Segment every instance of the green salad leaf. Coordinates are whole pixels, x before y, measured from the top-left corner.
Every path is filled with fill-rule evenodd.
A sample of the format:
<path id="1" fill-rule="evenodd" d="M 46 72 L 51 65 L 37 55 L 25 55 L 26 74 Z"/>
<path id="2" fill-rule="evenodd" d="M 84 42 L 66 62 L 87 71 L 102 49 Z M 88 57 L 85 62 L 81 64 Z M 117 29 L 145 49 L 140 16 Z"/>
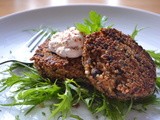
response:
<path id="1" fill-rule="evenodd" d="M 57 94 L 57 93 L 60 89 L 56 84 L 51 82 L 50 80 L 42 78 L 38 73 L 35 68 L 34 68 L 18 62 L 16 62 L 16 63 L 10 66 L 11 67 L 2 73 L 5 74 L 10 74 L 9 77 L 5 78 L 0 81 L 1 86 L 2 84 L 1 91 L 1 92 L 8 88 L 14 87 L 14 86 L 18 85 L 14 91 L 12 92 L 15 93 L 15 96 L 12 96 L 14 99 L 12 103 L 5 104 L 1 104 L 2 106 L 6 106 L 23 105 L 32 105 L 33 107 L 26 112 L 26 114 L 30 112 L 33 108 L 45 101 L 50 100 L 52 100 Z M 23 69 L 20 75 L 19 74 L 15 74 L 14 70 L 21 68 L 25 68 L 25 72 Z"/>
<path id="2" fill-rule="evenodd" d="M 66 79 L 66 81 L 64 81 L 64 84 L 65 85 L 64 88 L 65 88 L 65 92 L 63 94 L 58 94 L 58 99 L 60 99 L 61 100 L 60 103 L 54 104 L 54 106 L 56 106 L 56 108 L 52 111 L 52 115 L 51 116 L 54 116 L 57 115 L 58 113 L 61 113 L 62 114 L 62 118 L 65 119 L 68 115 L 73 104 L 73 100 L 75 99 L 73 98 L 74 97 L 72 93 L 72 90 L 76 90 L 78 86 L 77 83 L 73 80 L 72 79 Z M 76 89 L 73 89 L 73 86 L 74 86 L 74 88 L 76 88 Z M 74 86 L 75 84 L 76 86 Z"/>
<path id="3" fill-rule="evenodd" d="M 136 25 L 131 35 L 130 35 L 132 39 L 136 40 L 135 39 L 135 38 L 140 31 L 144 29 L 145 28 L 138 29 L 137 26 L 138 25 Z"/>
<path id="4" fill-rule="evenodd" d="M 159 69 L 160 67 L 160 53 L 157 52 L 152 50 L 147 50 L 147 51 L 153 59 L 154 61 L 154 62 Z"/>
<path id="5" fill-rule="evenodd" d="M 2 73 L 5 74 L 10 74 L 10 76 L 1 80 L 0 82 L 3 86 L 1 90 L 2 91 L 3 91 L 7 88 L 13 87 L 14 85 L 18 85 L 17 89 L 14 92 L 16 96 L 12 96 L 12 98 L 14 98 L 12 103 L 2 104 L 0 105 L 5 106 L 26 105 L 32 105 L 32 106 L 27 112 L 26 110 L 26 115 L 30 112 L 37 106 L 41 104 L 46 101 L 51 100 L 56 101 L 58 102 L 52 104 L 53 107 L 51 111 L 51 116 L 48 118 L 50 119 L 55 116 L 60 115 L 63 120 L 68 117 L 70 117 L 74 118 L 78 120 L 83 120 L 79 117 L 81 116 L 74 115 L 72 114 L 71 109 L 73 107 L 83 102 L 90 111 L 94 114 L 103 113 L 104 115 L 112 120 L 116 120 L 117 118 L 121 120 L 124 120 L 127 113 L 126 111 L 130 111 L 130 106 L 131 108 L 132 103 L 125 102 L 121 102 L 117 100 L 113 100 L 109 99 L 106 97 L 92 86 L 83 82 L 80 80 L 67 79 L 64 81 L 50 81 L 49 79 L 45 79 L 41 77 L 33 66 L 31 67 L 21 63 L 16 62 L 11 65 L 7 70 Z M 18 68 L 25 69 L 20 75 L 15 73 L 14 71 L 18 69 L 20 69 Z"/>
<path id="6" fill-rule="evenodd" d="M 156 84 L 160 90 L 160 77 L 157 77 L 156 80 Z"/>
<path id="7" fill-rule="evenodd" d="M 89 18 L 85 19 L 84 18 L 84 23 L 83 24 L 81 23 L 76 23 L 75 25 L 77 29 L 81 32 L 85 34 L 90 34 L 94 32 L 98 31 L 103 27 L 105 27 L 105 24 L 108 18 L 106 16 L 102 16 L 102 15 L 94 11 L 90 11 L 89 14 Z"/>

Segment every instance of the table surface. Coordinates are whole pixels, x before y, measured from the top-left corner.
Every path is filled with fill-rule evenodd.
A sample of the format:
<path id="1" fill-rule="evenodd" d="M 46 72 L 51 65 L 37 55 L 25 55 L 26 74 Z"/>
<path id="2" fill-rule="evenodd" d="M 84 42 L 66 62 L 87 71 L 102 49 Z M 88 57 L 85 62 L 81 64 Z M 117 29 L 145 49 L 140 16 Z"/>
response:
<path id="1" fill-rule="evenodd" d="M 0 0 L 0 15 L 1 17 L 4 16 L 17 12 L 39 8 L 51 6 L 63 5 L 76 4 L 99 4 L 115 6 L 125 6 L 137 8 L 145 10 L 156 13 L 160 14 L 160 0 Z"/>

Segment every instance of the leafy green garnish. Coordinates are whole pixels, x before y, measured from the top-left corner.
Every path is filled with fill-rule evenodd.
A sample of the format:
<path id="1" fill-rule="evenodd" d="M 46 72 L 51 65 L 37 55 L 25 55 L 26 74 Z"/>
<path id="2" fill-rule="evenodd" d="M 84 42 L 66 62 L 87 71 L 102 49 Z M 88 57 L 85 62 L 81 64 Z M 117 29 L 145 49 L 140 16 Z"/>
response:
<path id="1" fill-rule="evenodd" d="M 159 88 L 160 90 L 160 77 L 157 77 L 156 80 L 156 84 Z"/>
<path id="2" fill-rule="evenodd" d="M 122 102 L 117 100 L 113 100 L 111 98 L 107 104 L 108 106 L 108 110 L 106 110 L 106 114 L 107 113 L 109 118 L 111 119 L 109 120 L 125 120 L 126 116 L 130 111 L 132 107 L 133 102 L 131 101 Z"/>
<path id="3" fill-rule="evenodd" d="M 51 83 L 51 81 L 47 79 L 42 78 L 34 68 L 27 66 L 21 63 L 16 63 L 16 65 L 15 64 L 8 69 L 5 73 L 8 72 L 10 73 L 10 77 L 2 79 L 0 82 L 2 85 L 1 91 L 3 91 L 7 88 L 14 87 L 12 86 L 18 85 L 18 87 L 16 87 L 15 91 L 12 91 L 17 95 L 13 98 L 15 98 L 13 102 L 8 104 L 2 104 L 0 105 L 6 106 L 23 105 L 33 105 L 33 107 L 26 112 L 26 114 L 30 112 L 34 107 L 40 104 L 45 101 L 50 100 L 52 100 L 54 96 L 56 96 L 60 88 L 54 83 Z M 16 66 L 24 67 L 26 71 L 24 72 L 20 75 L 18 75 L 13 72 L 16 68 Z"/>
<path id="4" fill-rule="evenodd" d="M 128 113 L 131 110 L 133 102 L 131 99 L 131 101 L 127 101 L 123 102 L 115 99 L 110 99 L 105 96 L 99 92 L 97 91 L 95 91 L 92 95 L 90 92 L 90 96 L 86 96 L 88 97 L 84 99 L 87 106 L 90 111 L 92 111 L 92 113 L 102 113 L 105 117 L 106 115 L 108 119 L 113 120 L 125 120 L 125 118 Z"/>
<path id="5" fill-rule="evenodd" d="M 131 35 L 130 35 L 132 39 L 136 39 L 135 38 L 140 31 L 144 29 L 145 28 L 138 29 L 137 26 L 137 24 L 134 29 L 134 30 Z"/>
<path id="6" fill-rule="evenodd" d="M 64 82 L 65 86 L 65 92 L 62 94 L 58 94 L 58 99 L 62 100 L 61 101 L 60 103 L 56 104 L 53 105 L 56 106 L 55 110 L 52 111 L 52 116 L 54 116 L 61 112 L 62 113 L 62 117 L 64 120 L 67 116 L 72 106 L 73 98 L 73 94 L 72 96 L 71 90 L 75 90 L 70 87 L 74 85 L 73 84 L 77 85 L 76 82 L 71 79 L 68 79 Z"/>
<path id="7" fill-rule="evenodd" d="M 58 81 L 60 80 L 52 81 L 48 80 L 50 79 L 45 79 L 40 76 L 36 70 L 36 69 L 31 66 L 28 66 L 21 63 L 16 63 L 12 65 L 9 69 L 3 72 L 4 74 L 9 73 L 10 77 L 5 78 L 0 81 L 0 83 L 4 86 L 1 88 L 1 92 L 7 88 L 12 87 L 15 85 L 19 85 L 15 91 L 13 92 L 17 95 L 16 96 L 12 103 L 4 104 L 0 104 L 4 106 L 25 105 L 32 105 L 32 106 L 27 112 L 26 110 L 26 115 L 30 112 L 37 106 L 41 104 L 46 101 L 51 100 L 58 101 L 55 103 L 53 102 L 51 109 L 51 115 L 49 119 L 58 115 L 60 115 L 63 120 L 68 117 L 70 117 L 74 118 L 78 120 L 82 120 L 83 119 L 79 117 L 81 116 L 74 115 L 72 114 L 71 109 L 74 105 L 75 106 L 81 102 L 83 102 L 90 111 L 94 114 L 102 113 L 103 115 L 107 117 L 107 119 L 114 120 L 125 120 L 126 116 L 132 109 L 135 110 L 146 110 L 146 106 L 151 104 L 155 104 L 159 105 L 160 103 L 160 99 L 153 95 L 137 103 L 137 101 L 124 101 L 124 102 L 114 99 L 110 99 L 103 95 L 103 94 L 96 90 L 91 86 L 87 84 L 82 81 L 76 81 L 72 79 L 67 79 L 64 81 Z M 14 73 L 15 70 L 19 69 L 19 67 L 25 69 L 20 75 Z M 157 81 L 157 85 L 160 86 L 160 80 L 158 76 Z M 141 105 L 141 108 L 137 108 L 136 105 Z"/>
<path id="8" fill-rule="evenodd" d="M 14 92 L 16 95 L 14 100 L 12 103 L 4 104 L 0 104 L 4 106 L 25 105 L 32 105 L 32 106 L 26 113 L 26 115 L 33 110 L 36 106 L 41 104 L 46 101 L 51 100 L 57 101 L 58 102 L 52 104 L 53 107 L 51 109 L 51 115 L 49 119 L 58 115 L 61 114 L 61 118 L 64 119 L 68 117 L 70 117 L 74 118 L 78 120 L 83 120 L 79 117 L 81 116 L 74 115 L 72 114 L 71 109 L 74 105 L 75 106 L 80 103 L 80 101 L 84 103 L 87 107 L 93 114 L 102 113 L 107 117 L 111 119 L 112 120 L 116 120 L 117 118 L 121 120 L 124 120 L 127 113 L 126 111 L 130 111 L 130 106 L 131 108 L 132 103 L 128 102 L 122 102 L 115 100 L 114 101 L 105 97 L 103 94 L 93 88 L 92 86 L 88 85 L 84 85 L 84 82 L 78 81 L 76 82 L 75 80 L 71 79 L 67 79 L 64 81 L 58 81 L 51 82 L 50 80 L 42 78 L 33 67 L 28 66 L 21 63 L 17 63 L 11 66 L 8 70 L 4 71 L 6 73 L 10 73 L 10 77 L 4 79 L 0 81 L 1 84 L 3 84 L 2 91 L 6 89 L 7 88 L 12 87 L 15 85 L 19 85 L 15 91 Z M 25 69 L 25 73 L 24 71 L 19 75 L 15 74 L 14 71 L 18 68 L 23 66 Z"/>
<path id="9" fill-rule="evenodd" d="M 152 50 L 147 50 L 147 51 L 151 57 L 152 57 L 155 64 L 157 68 L 160 68 L 160 53 L 158 53 Z M 160 77 L 158 75 L 156 79 L 156 84 L 159 89 L 160 89 Z"/>
<path id="10" fill-rule="evenodd" d="M 147 50 L 147 51 L 153 59 L 157 67 L 160 68 L 160 53 L 156 53 L 155 51 L 151 50 Z"/>
<path id="11" fill-rule="evenodd" d="M 75 25 L 77 29 L 81 32 L 85 34 L 90 34 L 94 32 L 98 31 L 103 27 L 105 27 L 105 24 L 107 20 L 107 17 L 105 16 L 101 16 L 103 15 L 96 13 L 98 12 L 92 11 L 90 11 L 89 14 L 89 18 L 88 19 L 84 19 L 84 23 L 83 24 L 81 23 L 76 23 L 76 25 Z"/>
<path id="12" fill-rule="evenodd" d="M 15 120 L 20 120 L 20 119 L 19 115 L 16 115 L 15 118 Z"/>

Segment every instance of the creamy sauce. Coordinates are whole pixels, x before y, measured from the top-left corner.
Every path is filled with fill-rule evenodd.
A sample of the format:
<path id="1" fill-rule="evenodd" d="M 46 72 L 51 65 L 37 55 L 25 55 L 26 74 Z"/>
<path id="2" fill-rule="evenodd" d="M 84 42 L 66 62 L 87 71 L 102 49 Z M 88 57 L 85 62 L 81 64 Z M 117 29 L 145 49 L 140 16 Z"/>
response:
<path id="1" fill-rule="evenodd" d="M 72 27 L 68 29 L 63 32 L 58 32 L 51 37 L 51 41 L 49 43 L 49 49 L 53 52 L 62 57 L 75 58 L 76 58 L 82 55 L 82 51 L 84 39 L 83 33 L 82 35 L 75 27 Z"/>

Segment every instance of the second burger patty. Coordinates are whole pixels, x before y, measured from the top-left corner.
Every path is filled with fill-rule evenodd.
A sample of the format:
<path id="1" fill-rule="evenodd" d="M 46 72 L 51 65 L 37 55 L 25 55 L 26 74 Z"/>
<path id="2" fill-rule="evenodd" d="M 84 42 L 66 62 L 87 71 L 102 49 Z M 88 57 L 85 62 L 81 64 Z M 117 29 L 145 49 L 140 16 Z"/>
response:
<path id="1" fill-rule="evenodd" d="M 67 78 L 85 78 L 84 69 L 84 67 L 82 65 L 81 57 L 75 58 L 65 58 L 61 57 L 54 53 L 49 50 L 48 46 L 49 40 L 46 40 L 43 44 L 39 46 L 34 55 L 34 56 L 30 59 L 34 61 L 34 65 L 40 74 L 44 77 L 50 78 L 52 80 L 58 79 L 65 80 Z"/>
<path id="2" fill-rule="evenodd" d="M 83 55 L 83 64 L 85 69 L 85 73 L 87 77 L 93 86 L 110 98 L 114 98 L 122 100 L 137 99 L 146 97 L 150 95 L 154 92 L 155 88 L 156 72 L 156 68 L 153 61 L 152 60 L 148 53 L 140 46 L 128 35 L 126 35 L 119 31 L 115 29 L 107 29 L 103 28 L 100 32 L 96 32 L 87 36 L 84 44 Z"/>

